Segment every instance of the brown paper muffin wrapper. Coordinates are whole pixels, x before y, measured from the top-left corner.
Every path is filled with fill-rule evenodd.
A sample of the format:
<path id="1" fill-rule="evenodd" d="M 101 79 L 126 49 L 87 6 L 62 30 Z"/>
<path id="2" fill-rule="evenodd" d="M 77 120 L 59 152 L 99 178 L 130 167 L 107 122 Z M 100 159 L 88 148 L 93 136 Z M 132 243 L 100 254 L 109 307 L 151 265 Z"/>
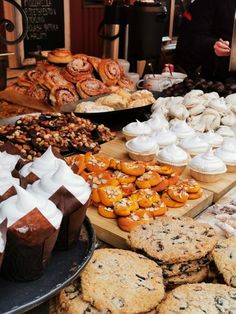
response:
<path id="1" fill-rule="evenodd" d="M 78 199 L 63 186 L 62 185 L 49 199 L 62 211 L 63 215 L 62 221 L 58 237 L 55 247 L 55 249 L 60 250 L 66 250 L 77 244 L 79 237 L 82 224 L 84 220 L 87 208 L 90 202 L 90 198 L 83 206 Z"/>
<path id="2" fill-rule="evenodd" d="M 4 194 L 0 195 L 0 202 L 4 201 L 11 197 L 12 196 L 16 195 L 17 194 L 16 191 L 15 187 L 13 186 L 9 188 Z"/>
<path id="3" fill-rule="evenodd" d="M 4 242 L 6 242 L 7 226 L 7 219 L 5 219 L 0 225 L 0 232 L 2 233 Z M 1 269 L 1 268 L 4 256 L 4 252 L 5 250 L 2 252 L 0 252 L 0 271 Z"/>
<path id="4" fill-rule="evenodd" d="M 58 231 L 51 224 L 41 213 L 37 208 L 35 208 L 7 229 L 7 243 L 5 251 L 5 255 L 2 266 L 2 273 L 5 278 L 16 281 L 28 281 L 35 280 L 42 276 L 47 265 L 58 235 Z"/>

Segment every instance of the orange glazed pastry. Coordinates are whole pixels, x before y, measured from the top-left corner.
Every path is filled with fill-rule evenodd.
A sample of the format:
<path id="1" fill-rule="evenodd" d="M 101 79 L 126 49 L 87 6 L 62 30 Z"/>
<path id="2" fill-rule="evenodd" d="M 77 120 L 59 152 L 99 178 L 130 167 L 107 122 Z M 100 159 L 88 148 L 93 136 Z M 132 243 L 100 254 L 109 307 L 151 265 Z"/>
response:
<path id="1" fill-rule="evenodd" d="M 49 52 L 47 58 L 49 62 L 60 64 L 64 63 L 65 64 L 71 62 L 73 59 L 72 55 L 70 51 L 64 48 L 58 48 L 54 50 Z"/>
<path id="2" fill-rule="evenodd" d="M 98 193 L 100 200 L 101 203 L 106 206 L 111 206 L 116 202 L 120 201 L 122 198 L 123 197 L 121 189 L 119 187 L 111 186 L 106 186 L 104 187 L 99 187 L 98 189 Z"/>
<path id="3" fill-rule="evenodd" d="M 76 154 L 78 155 L 69 156 L 65 158 L 65 160 L 67 163 L 76 174 L 80 174 L 84 171 L 86 167 L 85 160 L 85 155 L 80 154 Z"/>
<path id="4" fill-rule="evenodd" d="M 136 211 L 139 207 L 138 203 L 135 201 L 131 199 L 127 198 L 123 198 L 118 202 L 114 203 L 114 211 L 116 215 L 121 216 L 127 216 L 131 214 L 129 213 Z"/>
<path id="5" fill-rule="evenodd" d="M 169 181 L 167 176 L 161 176 L 161 178 L 160 183 L 155 186 L 154 186 L 151 188 L 157 192 L 160 192 L 165 190 L 169 185 Z"/>
<path id="6" fill-rule="evenodd" d="M 171 175 L 173 173 L 173 169 L 171 167 L 167 166 L 163 166 L 154 164 L 154 165 L 153 165 L 150 164 L 146 166 L 146 170 L 149 171 L 155 171 L 162 175 Z"/>
<path id="7" fill-rule="evenodd" d="M 94 155 L 91 153 L 86 153 L 85 157 L 85 161 L 86 167 L 89 171 L 93 172 L 98 173 L 105 171 L 109 167 L 110 163 L 110 159 L 105 156 L 101 154 L 98 154 Z"/>
<path id="8" fill-rule="evenodd" d="M 178 186 L 170 186 L 167 191 L 168 194 L 172 200 L 182 203 L 185 203 L 188 199 L 189 195 L 184 188 L 180 185 Z"/>
<path id="9" fill-rule="evenodd" d="M 126 184 L 121 184 L 120 187 L 122 191 L 123 196 L 126 197 L 131 195 L 136 189 L 136 187 L 134 183 L 130 183 Z"/>
<path id="10" fill-rule="evenodd" d="M 100 63 L 102 60 L 101 58 L 90 56 L 88 56 L 88 60 L 97 72 L 98 72 L 98 68 Z"/>
<path id="11" fill-rule="evenodd" d="M 137 199 L 139 206 L 144 207 L 144 208 L 149 207 L 153 205 L 153 203 L 155 203 L 160 200 L 160 198 L 159 194 L 155 191 L 151 189 L 141 189 L 137 191 Z"/>
<path id="12" fill-rule="evenodd" d="M 168 178 L 169 186 L 174 185 L 178 182 L 179 178 L 179 175 L 175 172 L 171 174 Z"/>
<path id="13" fill-rule="evenodd" d="M 197 199 L 202 197 L 203 193 L 203 191 L 201 188 L 198 192 L 194 193 L 189 193 L 189 198 L 187 199 L 192 200 Z"/>
<path id="14" fill-rule="evenodd" d="M 124 173 L 120 171 L 116 170 L 114 173 L 114 177 L 121 183 L 119 184 L 125 184 L 132 183 L 136 180 L 136 176 L 132 176 Z"/>
<path id="15" fill-rule="evenodd" d="M 165 214 L 167 210 L 167 206 L 166 205 L 163 201 L 159 200 L 159 201 L 155 203 L 150 207 L 146 208 L 146 211 L 150 211 L 150 212 L 153 216 L 154 218 L 158 216 L 164 215 Z"/>
<path id="16" fill-rule="evenodd" d="M 109 167 L 115 170 L 121 170 L 120 162 L 121 164 L 120 160 L 112 158 L 110 161 L 110 163 Z"/>
<path id="17" fill-rule="evenodd" d="M 143 175 L 137 178 L 136 183 L 137 187 L 143 189 L 148 188 L 152 188 L 150 187 L 155 186 L 160 183 L 161 179 L 159 173 L 150 171 L 143 174 Z"/>
<path id="18" fill-rule="evenodd" d="M 181 203 L 173 200 L 174 199 L 171 199 L 167 192 L 164 192 L 161 197 L 161 200 L 165 203 L 167 207 L 176 208 L 182 207 L 186 204 L 185 203 Z"/>
<path id="19" fill-rule="evenodd" d="M 186 179 L 179 182 L 179 184 L 183 186 L 188 193 L 197 193 L 200 189 L 201 188 L 199 183 L 193 179 Z"/>
<path id="20" fill-rule="evenodd" d="M 131 162 L 121 161 L 120 164 L 120 170 L 125 173 L 129 175 L 136 176 L 140 176 L 144 174 L 145 170 L 145 165 L 143 163 L 137 162 Z"/>
<path id="21" fill-rule="evenodd" d="M 118 186 L 119 185 L 119 181 L 114 177 L 112 176 L 112 172 L 108 170 L 105 171 L 100 173 L 93 173 L 93 176 L 90 183 L 93 189 L 94 188 L 95 188 L 108 185 L 114 186 Z"/>
<path id="22" fill-rule="evenodd" d="M 117 220 L 118 225 L 121 229 L 125 231 L 130 232 L 139 225 L 149 223 L 153 221 L 153 217 L 149 211 L 143 210 L 137 210 L 129 216 L 125 217 L 119 217 Z"/>
<path id="23" fill-rule="evenodd" d="M 106 218 L 114 219 L 118 216 L 115 213 L 113 208 L 112 207 L 108 207 L 101 205 L 99 205 L 97 210 L 100 215 Z"/>
<path id="24" fill-rule="evenodd" d="M 98 68 L 98 72 L 103 82 L 108 86 L 116 85 L 120 79 L 121 73 L 119 65 L 117 62 L 111 59 L 104 59 L 99 63 Z"/>

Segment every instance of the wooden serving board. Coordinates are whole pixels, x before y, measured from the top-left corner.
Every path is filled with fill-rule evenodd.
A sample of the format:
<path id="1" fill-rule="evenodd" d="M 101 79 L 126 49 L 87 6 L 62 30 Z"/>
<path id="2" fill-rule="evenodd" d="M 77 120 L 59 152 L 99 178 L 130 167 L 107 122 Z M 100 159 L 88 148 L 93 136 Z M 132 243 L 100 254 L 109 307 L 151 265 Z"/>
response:
<path id="1" fill-rule="evenodd" d="M 87 212 L 87 214 L 95 228 L 98 238 L 107 243 L 115 247 L 122 248 L 127 248 L 126 241 L 128 233 L 123 231 L 118 227 L 115 219 L 107 219 L 99 215 L 95 207 L 90 207 Z M 213 193 L 205 189 L 203 195 L 200 199 L 188 201 L 184 207 L 175 209 L 171 208 L 168 210 L 167 215 L 178 217 L 183 216 L 195 217 L 211 204 L 213 200 Z M 101 153 L 108 155 L 108 156 L 122 160 L 130 160 L 125 150 L 125 142 L 118 138 L 112 141 L 102 145 Z"/>
<path id="2" fill-rule="evenodd" d="M 215 202 L 219 200 L 221 198 L 229 191 L 234 187 L 236 186 L 236 173 L 226 173 L 222 175 L 222 179 L 221 177 L 220 180 L 214 183 L 208 183 L 200 182 L 201 186 L 205 189 L 209 191 L 213 192 L 213 202 Z M 189 170 L 187 167 L 183 174 L 183 177 L 189 178 L 190 177 Z"/>

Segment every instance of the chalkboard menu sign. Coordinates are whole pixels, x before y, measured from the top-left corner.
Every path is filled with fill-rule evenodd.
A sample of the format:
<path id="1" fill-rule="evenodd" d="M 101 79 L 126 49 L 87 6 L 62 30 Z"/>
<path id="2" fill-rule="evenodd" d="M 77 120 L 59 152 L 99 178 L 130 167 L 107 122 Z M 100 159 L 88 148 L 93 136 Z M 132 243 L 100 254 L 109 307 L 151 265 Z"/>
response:
<path id="1" fill-rule="evenodd" d="M 65 47 L 65 39 L 64 35 L 65 31 L 64 20 L 64 0 L 22 0 L 21 3 L 22 7 L 25 11 L 28 18 L 29 28 L 27 36 L 24 41 L 24 53 L 25 57 L 30 56 L 34 52 L 45 50 L 52 50 L 56 48 Z"/>

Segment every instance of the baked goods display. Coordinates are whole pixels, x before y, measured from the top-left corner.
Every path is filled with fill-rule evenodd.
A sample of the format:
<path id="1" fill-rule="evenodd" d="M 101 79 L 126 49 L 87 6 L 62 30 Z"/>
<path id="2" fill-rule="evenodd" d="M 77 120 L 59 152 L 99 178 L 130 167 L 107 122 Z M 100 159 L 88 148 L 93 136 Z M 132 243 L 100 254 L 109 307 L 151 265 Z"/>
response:
<path id="1" fill-rule="evenodd" d="M 213 249 L 217 242 L 218 238 L 214 230 L 210 225 L 197 222 L 190 218 L 159 217 L 160 218 L 148 224 L 139 226 L 129 233 L 127 241 L 132 250 L 140 252 L 154 260 L 163 270 L 164 281 L 167 286 L 173 288 L 173 286 L 191 282 L 191 283 L 203 281 L 206 277 L 208 272 L 207 267 L 210 261 L 209 254 Z M 194 269 L 194 265 L 200 266 Z M 172 274 L 172 268 L 174 271 Z"/>
<path id="2" fill-rule="evenodd" d="M 72 153 L 78 151 L 83 152 L 90 151 L 97 152 L 100 148 L 100 144 L 110 140 L 114 138 L 115 134 L 111 132 L 108 128 L 103 125 L 96 125 L 89 120 L 78 117 L 70 113 L 66 114 L 58 113 L 46 113 L 44 114 L 30 115 L 19 118 L 14 125 L 4 125 L 0 126 L 0 136 L 2 141 L 9 141 L 18 149 L 20 154 L 25 158 L 31 160 L 42 155 L 42 154 L 50 145 L 58 148 L 62 154 Z"/>
<path id="3" fill-rule="evenodd" d="M 113 249 L 100 249 L 95 251 L 91 260 L 81 275 L 81 282 L 79 279 L 73 284 L 62 290 L 58 297 L 59 304 L 62 310 L 67 313 L 81 313 L 86 310 L 90 313 L 145 313 L 155 310 L 162 300 L 164 296 L 164 288 L 161 268 L 154 262 L 139 254 L 125 250 Z"/>
<path id="4" fill-rule="evenodd" d="M 0 211 L 0 219 L 1 259 L 3 256 L 3 251 L 5 234 L 3 234 L 5 221 L 7 217 L 7 238 L 2 267 L 2 275 L 10 280 L 23 281 L 34 280 L 42 276 L 49 262 L 50 256 L 54 247 L 63 250 L 71 248 L 78 242 L 80 231 L 90 199 L 91 190 L 88 183 L 80 176 L 74 173 L 67 165 L 65 161 L 56 157 L 50 147 L 47 152 L 41 157 L 32 162 L 17 160 L 21 157 L 6 153 L 1 157 L 5 159 L 6 169 L 12 169 L 13 165 L 17 163 L 14 167 L 15 171 L 9 171 L 1 177 L 1 184 L 11 186 L 4 194 L 4 200 L 1 194 Z M 13 178 L 13 174 L 19 178 Z M 27 176 L 22 178 L 23 174 Z"/>
<path id="5" fill-rule="evenodd" d="M 101 154 L 94 155 L 87 153 L 88 154 L 68 157 L 66 159 L 69 165 L 89 182 L 92 188 L 92 202 L 100 216 L 111 219 L 117 219 L 118 226 L 123 230 L 128 232 L 132 230 L 137 226 L 144 223 L 148 223 L 158 217 L 165 214 L 168 208 L 177 208 L 185 206 L 186 201 L 201 198 L 203 193 L 199 184 L 193 180 L 179 180 L 178 174 L 169 166 L 161 166 L 155 162 L 150 162 L 122 161 L 110 158 Z"/>
<path id="6" fill-rule="evenodd" d="M 236 301 L 235 297 L 236 293 L 236 289 L 220 284 L 210 284 L 203 283 L 199 284 L 193 284 L 183 285 L 175 289 L 168 294 L 166 299 L 161 305 L 158 312 L 160 314 L 164 314 L 181 313 L 185 314 L 196 313 L 205 313 L 209 314 L 224 313 L 234 313 L 236 305 Z"/>

